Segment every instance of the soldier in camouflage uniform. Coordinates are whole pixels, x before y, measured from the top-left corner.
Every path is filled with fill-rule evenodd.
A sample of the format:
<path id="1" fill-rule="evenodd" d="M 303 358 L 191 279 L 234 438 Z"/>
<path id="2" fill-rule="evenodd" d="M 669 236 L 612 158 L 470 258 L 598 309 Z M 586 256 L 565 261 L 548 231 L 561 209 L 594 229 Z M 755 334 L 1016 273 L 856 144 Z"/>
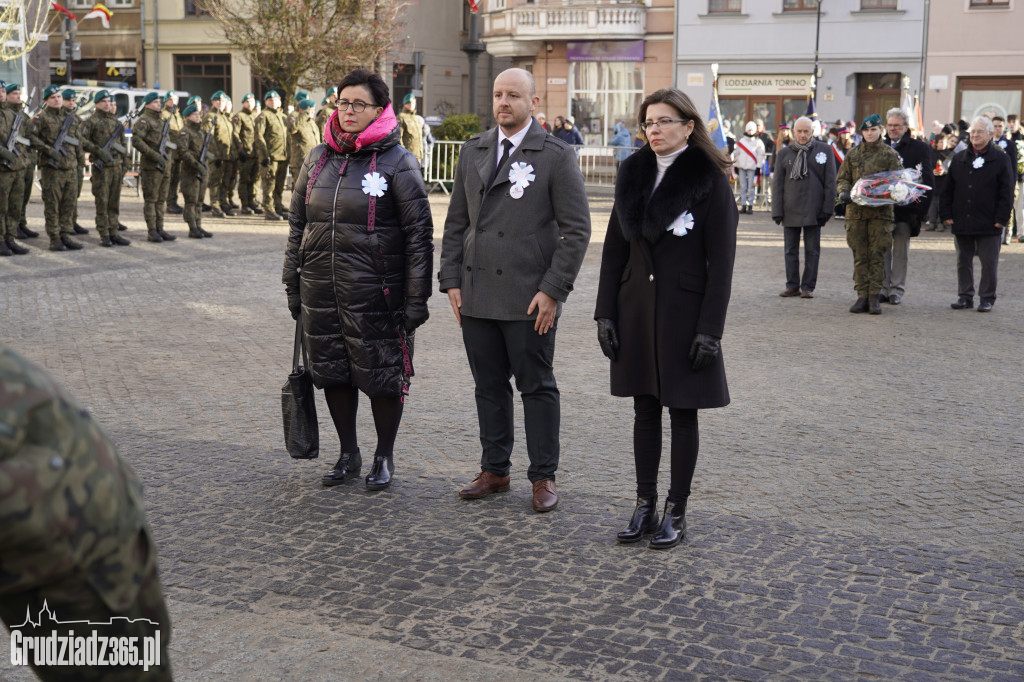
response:
<path id="1" fill-rule="evenodd" d="M 25 637 L 46 637 L 56 631 L 66 637 L 71 629 L 76 636 L 138 637 L 140 655 L 143 637 L 160 636 L 160 663 L 144 672 L 141 666 L 34 666 L 34 655 L 28 658 L 42 680 L 111 680 L 168 681 L 173 678 L 167 652 L 172 630 L 157 571 L 156 549 L 145 517 L 141 484 L 130 466 L 123 461 L 107 435 L 49 376 L 0 342 L 0 617 L 10 631 L 16 629 Z M 51 616 L 39 618 L 45 604 Z M 70 620 L 104 624 L 93 627 Z M 28 616 L 40 624 L 24 624 Z"/>
<path id="2" fill-rule="evenodd" d="M 209 156 L 212 161 L 209 178 L 209 203 L 212 207 L 212 216 L 220 218 L 230 215 L 236 215 L 227 204 L 226 195 L 226 171 L 225 161 L 230 151 L 232 132 L 230 117 L 224 112 L 227 96 L 223 91 L 218 91 L 211 97 L 211 108 L 203 118 L 202 126 L 205 132 L 212 132 L 213 137 L 209 149 Z"/>
<path id="3" fill-rule="evenodd" d="M 5 84 L 0 80 L 0 256 L 23 255 L 28 253 L 28 249 L 24 248 L 15 241 L 17 234 L 17 220 L 8 221 L 9 204 L 13 195 L 20 201 L 20 191 L 15 195 L 13 189 L 18 181 L 23 182 L 22 170 L 17 167 L 20 160 L 19 153 L 24 154 L 16 144 L 16 151 L 7 150 L 7 143 L 11 136 L 16 115 L 5 107 L 6 97 Z"/>
<path id="4" fill-rule="evenodd" d="M 124 161 L 127 155 L 127 145 L 124 129 L 116 115 L 116 106 L 106 90 L 101 90 L 94 95 L 95 112 L 83 124 L 81 134 L 81 146 L 89 154 L 92 161 L 91 185 L 96 207 L 96 226 L 101 246 L 108 247 L 115 245 L 128 246 L 131 242 L 118 234 L 119 210 Z"/>
<path id="5" fill-rule="evenodd" d="M 254 110 L 256 102 L 253 93 L 247 93 L 242 99 L 241 110 L 234 115 L 232 119 L 239 173 L 238 190 L 241 206 L 241 213 L 248 215 L 253 213 L 262 214 L 261 210 L 256 202 L 255 187 L 259 168 L 255 138 L 255 119 Z"/>
<path id="6" fill-rule="evenodd" d="M 77 177 L 77 186 L 75 194 L 75 203 L 72 216 L 72 227 L 74 232 L 78 234 L 85 234 L 89 231 L 78 223 L 78 203 L 84 182 L 85 158 L 85 153 L 81 145 L 75 148 L 78 160 Z M 62 91 L 63 104 L 64 108 L 76 117 L 75 126 L 80 128 L 83 122 L 76 112 L 78 107 L 76 99 L 78 94 L 72 89 L 69 88 Z"/>
<path id="7" fill-rule="evenodd" d="M 271 90 L 266 93 L 264 100 L 267 108 L 256 117 L 256 144 L 261 171 L 261 181 L 264 216 L 267 220 L 285 220 L 284 216 L 287 212 L 283 205 L 283 195 L 285 179 L 288 170 L 287 163 L 287 127 L 283 113 L 280 108 L 281 100 L 276 91 Z"/>
<path id="8" fill-rule="evenodd" d="M 140 153 L 140 179 L 144 200 L 144 212 L 148 233 L 147 240 L 151 242 L 172 241 L 177 238 L 164 230 L 164 215 L 166 196 L 169 184 L 171 159 L 173 155 L 173 146 L 167 146 L 166 154 L 162 156 L 158 150 L 166 128 L 168 142 L 173 145 L 173 139 L 169 137 L 170 124 L 161 118 L 162 101 L 158 92 L 150 92 L 143 98 L 144 112 L 134 126 L 132 140 L 132 144 Z"/>
<path id="9" fill-rule="evenodd" d="M 865 119 L 860 128 L 864 141 L 848 152 L 837 174 L 837 187 L 840 203 L 847 204 L 845 226 L 848 244 L 854 253 L 854 280 L 858 298 L 850 309 L 851 313 L 881 314 L 879 298 L 884 276 L 884 254 L 891 245 L 894 225 L 893 205 L 867 206 L 851 203 L 851 191 L 855 182 L 863 176 L 883 171 L 900 170 L 902 166 L 899 154 L 882 140 L 883 124 L 879 114 L 872 114 Z"/>
<path id="10" fill-rule="evenodd" d="M 76 202 L 78 157 L 77 144 L 77 116 L 63 107 L 63 99 L 59 86 L 50 85 L 44 91 L 45 108 L 34 117 L 29 137 L 40 158 L 42 194 L 44 205 L 45 227 L 50 240 L 49 249 L 55 251 L 78 250 L 83 248 L 81 244 L 71 239 L 72 229 L 72 218 Z M 70 121 L 64 143 L 59 150 L 56 146 L 56 141 L 70 116 Z"/>
<path id="11" fill-rule="evenodd" d="M 202 201 L 210 171 L 209 163 L 205 160 L 200 160 L 201 151 L 208 133 L 203 130 L 201 124 L 201 114 L 197 105 L 188 105 L 183 112 L 185 124 L 178 137 L 178 154 L 182 162 L 181 187 L 185 203 L 183 216 L 189 227 L 189 237 L 194 238 L 212 237 L 212 234 L 202 229 L 201 225 L 202 215 Z"/>
<path id="12" fill-rule="evenodd" d="M 234 200 L 238 179 L 238 173 L 237 142 L 232 115 L 233 111 L 233 101 L 227 96 L 223 114 L 229 120 L 231 132 L 231 141 L 225 162 L 224 175 L 225 173 L 224 188 L 226 201 L 225 205 L 233 210 L 241 208 Z"/>
<path id="13" fill-rule="evenodd" d="M 315 104 L 313 100 L 307 99 L 299 103 L 297 114 L 290 133 L 291 152 L 291 178 L 297 178 L 302 164 L 309 152 L 322 142 L 320 131 L 311 115 Z"/>
<path id="14" fill-rule="evenodd" d="M 320 110 L 317 114 L 315 119 L 320 131 L 321 139 L 323 138 L 324 129 L 328 120 L 336 109 L 337 93 L 337 86 L 332 86 L 327 91 L 325 99 Z"/>
<path id="15" fill-rule="evenodd" d="M 21 176 L 20 182 L 15 182 L 10 195 L 16 199 L 20 197 L 20 201 L 10 200 L 8 206 L 8 221 L 14 221 L 17 230 L 16 236 L 22 239 L 37 238 L 39 233 L 27 227 L 26 210 L 34 179 L 37 157 L 34 149 L 29 146 L 23 148 L 24 152 L 16 165 L 20 168 Z M 22 101 L 21 85 L 14 83 L 8 83 L 5 87 L 7 102 L 2 106 L 14 116 L 27 108 Z M 21 134 L 27 139 L 32 124 L 31 119 L 25 118 Z M 29 111 L 25 110 L 26 117 Z"/>
<path id="16" fill-rule="evenodd" d="M 162 118 L 170 120 L 170 131 L 169 135 L 171 139 L 176 139 L 184 124 L 182 115 L 178 110 L 178 95 L 172 90 L 164 94 Z M 171 162 L 171 171 L 166 203 L 166 213 L 181 214 L 183 210 L 177 201 L 180 178 L 180 161 L 175 154 Z"/>
<path id="17" fill-rule="evenodd" d="M 295 93 L 293 105 L 289 106 L 286 116 L 287 131 L 287 154 L 289 170 L 290 172 L 286 181 L 286 188 L 289 192 L 292 190 L 296 174 L 294 160 L 296 152 L 294 148 L 292 134 L 294 130 L 296 122 L 302 114 L 300 110 L 300 104 L 308 98 L 308 93 L 305 91 L 299 91 Z"/>

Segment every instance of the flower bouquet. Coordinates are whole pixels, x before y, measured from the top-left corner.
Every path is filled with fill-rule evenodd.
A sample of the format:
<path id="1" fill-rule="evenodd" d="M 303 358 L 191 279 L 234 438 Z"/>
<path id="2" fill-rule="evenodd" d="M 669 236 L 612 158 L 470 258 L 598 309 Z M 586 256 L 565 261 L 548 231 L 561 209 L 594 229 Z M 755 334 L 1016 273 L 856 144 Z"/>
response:
<path id="1" fill-rule="evenodd" d="M 917 201 L 932 187 L 918 183 L 921 175 L 920 171 L 914 168 L 894 171 L 885 171 L 864 176 L 855 182 L 851 192 L 852 201 L 860 205 L 871 206 L 878 206 L 891 204 L 904 205 Z"/>

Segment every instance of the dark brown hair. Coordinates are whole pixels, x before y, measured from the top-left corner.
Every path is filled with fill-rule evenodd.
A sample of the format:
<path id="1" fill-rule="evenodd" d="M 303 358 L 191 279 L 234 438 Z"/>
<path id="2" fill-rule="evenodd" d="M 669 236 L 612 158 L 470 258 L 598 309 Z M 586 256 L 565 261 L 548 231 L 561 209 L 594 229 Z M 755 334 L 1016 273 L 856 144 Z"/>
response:
<path id="1" fill-rule="evenodd" d="M 380 107 L 385 107 L 390 104 L 389 89 L 385 82 L 379 74 L 368 69 L 362 68 L 357 68 L 350 73 L 338 84 L 338 95 L 345 87 L 356 86 L 363 86 L 367 88 L 373 97 L 375 106 Z"/>
<path id="2" fill-rule="evenodd" d="M 694 123 L 694 128 L 687 143 L 701 148 L 723 173 L 727 173 L 731 163 L 724 154 L 712 141 L 707 127 L 692 101 L 686 94 L 676 88 L 664 88 L 653 93 L 646 97 L 639 108 L 638 123 L 643 123 L 646 119 L 647 109 L 651 104 L 664 103 L 675 108 L 681 118 Z"/>

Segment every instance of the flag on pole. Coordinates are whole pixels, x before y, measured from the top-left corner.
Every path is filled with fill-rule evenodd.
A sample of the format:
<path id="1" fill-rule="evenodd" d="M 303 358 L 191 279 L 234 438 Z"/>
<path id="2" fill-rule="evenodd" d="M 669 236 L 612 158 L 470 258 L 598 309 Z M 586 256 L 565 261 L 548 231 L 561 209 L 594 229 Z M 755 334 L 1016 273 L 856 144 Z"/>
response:
<path id="1" fill-rule="evenodd" d="M 109 21 L 112 15 L 112 13 L 102 4 L 96 4 L 93 9 L 82 18 L 82 21 L 93 18 L 99 18 L 101 21 L 105 29 L 109 29 L 110 25 Z"/>
<path id="2" fill-rule="evenodd" d="M 818 120 L 818 116 L 816 110 L 816 105 L 814 96 L 809 94 L 808 98 L 808 102 L 806 111 L 805 116 L 813 121 Z"/>
<path id="3" fill-rule="evenodd" d="M 919 102 L 918 94 L 915 94 L 914 99 L 914 108 L 916 124 L 919 131 L 924 131 L 924 127 L 923 123 L 922 114 Z"/>
<path id="4" fill-rule="evenodd" d="M 712 93 L 707 124 L 708 131 L 714 144 L 720 149 L 727 148 L 727 142 L 721 126 L 721 122 L 717 92 L 717 83 L 714 83 Z"/>
<path id="5" fill-rule="evenodd" d="M 65 7 L 55 2 L 52 2 L 52 9 L 57 12 L 64 15 L 68 18 L 77 21 L 78 17 Z"/>
<path id="6" fill-rule="evenodd" d="M 908 123 L 912 125 L 916 118 L 914 114 L 914 106 L 909 93 L 908 89 L 904 94 L 902 102 L 900 107 L 904 112 L 906 114 Z"/>
<path id="7" fill-rule="evenodd" d="M 479 13 L 479 0 L 467 0 L 470 7 L 471 12 L 475 13 Z"/>

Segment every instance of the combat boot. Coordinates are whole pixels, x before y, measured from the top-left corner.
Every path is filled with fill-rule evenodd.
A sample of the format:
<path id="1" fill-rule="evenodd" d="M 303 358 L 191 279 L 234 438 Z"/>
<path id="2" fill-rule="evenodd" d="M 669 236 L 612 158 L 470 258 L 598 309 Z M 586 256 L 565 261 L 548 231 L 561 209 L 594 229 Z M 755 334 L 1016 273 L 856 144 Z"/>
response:
<path id="1" fill-rule="evenodd" d="M 152 242 L 158 243 L 163 241 L 163 240 L 155 228 L 148 228 L 147 241 Z"/>
<path id="2" fill-rule="evenodd" d="M 68 250 L 79 250 L 83 249 L 83 245 L 73 240 L 67 235 L 61 235 L 60 239 L 64 245 Z"/>
<path id="3" fill-rule="evenodd" d="M 175 214 L 179 214 L 179 215 L 183 213 L 183 208 L 176 202 L 168 202 L 165 209 L 167 213 Z"/>
<path id="4" fill-rule="evenodd" d="M 127 231 L 128 227 L 122 223 L 118 222 L 118 230 L 121 231 Z"/>
<path id="5" fill-rule="evenodd" d="M 164 241 L 172 241 L 176 240 L 176 236 L 170 234 L 163 230 L 163 227 L 155 229 L 160 238 Z"/>
<path id="6" fill-rule="evenodd" d="M 27 226 L 18 226 L 16 234 L 17 238 L 24 239 L 37 238 L 39 235 L 39 233 L 29 229 Z"/>
<path id="7" fill-rule="evenodd" d="M 236 216 L 238 215 L 228 203 L 222 203 L 220 207 L 222 212 L 226 216 Z"/>
<path id="8" fill-rule="evenodd" d="M 74 233 L 79 234 L 88 234 L 88 229 L 82 226 L 79 223 L 75 222 L 73 224 L 73 229 Z"/>
<path id="9" fill-rule="evenodd" d="M 869 313 L 873 315 L 880 315 L 882 311 L 880 304 L 880 298 L 878 294 L 874 295 L 869 295 Z"/>
<path id="10" fill-rule="evenodd" d="M 267 220 L 276 221 L 283 219 L 273 211 L 267 208 L 264 213 L 264 218 Z"/>
<path id="11" fill-rule="evenodd" d="M 869 307 L 869 303 L 867 297 L 859 297 L 853 305 L 849 308 L 849 312 L 858 314 L 868 312 Z"/>
<path id="12" fill-rule="evenodd" d="M 241 208 L 241 214 L 244 215 L 251 215 L 253 214 L 253 210 L 247 205 Z"/>
<path id="13" fill-rule="evenodd" d="M 249 206 L 254 214 L 259 215 L 263 215 L 263 210 L 254 202 L 250 202 Z"/>
<path id="14" fill-rule="evenodd" d="M 238 209 L 241 207 L 237 204 L 233 200 L 229 199 L 228 204 L 230 208 L 234 209 Z"/>
<path id="15" fill-rule="evenodd" d="M 113 232 L 113 233 L 109 235 L 109 239 L 114 245 L 123 246 L 127 246 L 131 244 L 131 241 L 125 238 L 120 236 L 117 232 Z"/>
<path id="16" fill-rule="evenodd" d="M 186 222 L 188 226 L 188 238 L 201 239 L 203 236 L 198 229 L 196 220 L 190 217 Z"/>
<path id="17" fill-rule="evenodd" d="M 211 215 L 216 218 L 224 218 L 225 214 L 218 205 L 211 208 Z"/>
<path id="18" fill-rule="evenodd" d="M 103 247 L 112 247 L 113 244 L 109 236 L 103 233 L 100 237 L 99 245 Z"/>
<path id="19" fill-rule="evenodd" d="M 213 234 L 207 231 L 203 227 L 202 229 L 201 220 L 197 221 L 197 229 L 201 236 L 207 238 L 212 238 Z"/>
<path id="20" fill-rule="evenodd" d="M 67 250 L 67 248 L 62 241 L 60 237 L 51 237 L 50 239 L 49 250 L 54 251 L 63 251 Z"/>
<path id="21" fill-rule="evenodd" d="M 4 242 L 9 250 L 15 255 L 24 255 L 29 253 L 29 249 L 18 244 L 13 237 L 7 237 Z"/>
<path id="22" fill-rule="evenodd" d="M 5 257 L 14 255 L 10 248 L 7 245 L 6 241 L 0 241 L 0 256 Z"/>

